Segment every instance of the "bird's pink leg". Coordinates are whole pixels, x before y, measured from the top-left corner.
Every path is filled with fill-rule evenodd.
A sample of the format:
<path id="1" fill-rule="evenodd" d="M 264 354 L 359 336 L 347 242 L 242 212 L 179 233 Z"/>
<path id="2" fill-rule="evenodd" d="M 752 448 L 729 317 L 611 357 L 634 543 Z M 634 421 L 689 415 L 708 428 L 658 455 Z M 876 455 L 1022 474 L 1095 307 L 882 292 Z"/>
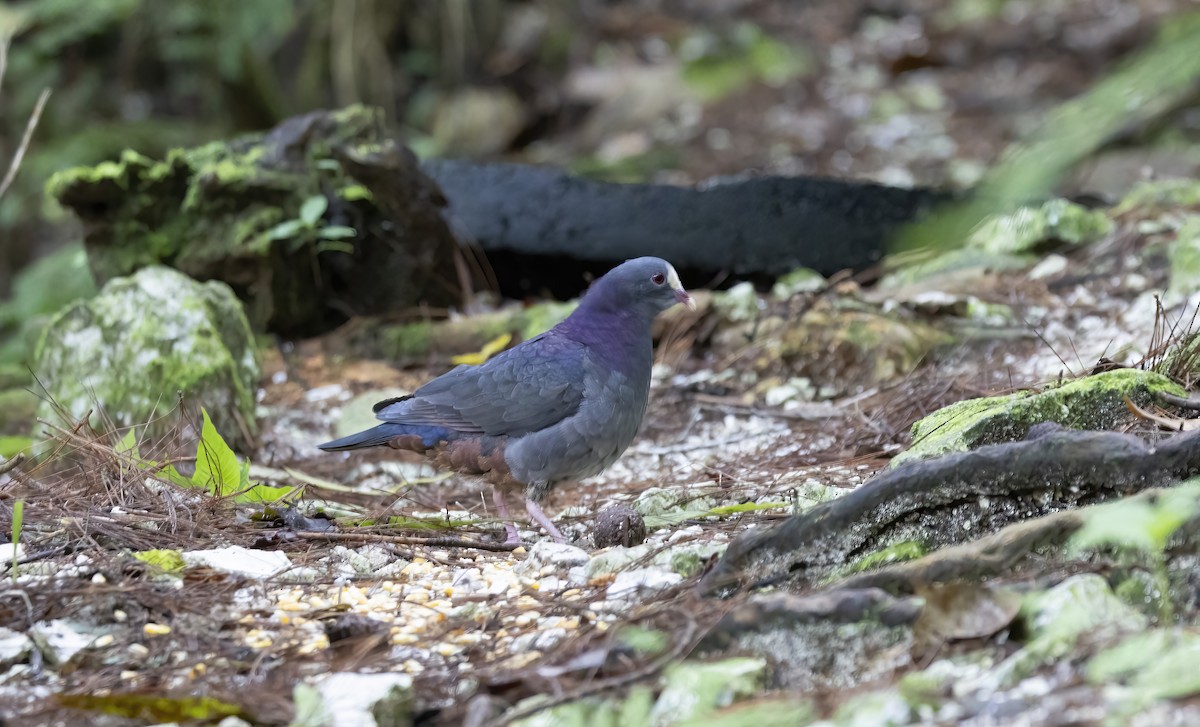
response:
<path id="1" fill-rule="evenodd" d="M 566 539 L 563 535 L 545 514 L 537 503 L 533 499 L 526 497 L 526 508 L 531 517 L 546 530 L 553 540 L 557 543 L 565 543 Z"/>
<path id="2" fill-rule="evenodd" d="M 504 525 L 507 535 L 505 544 L 522 545 L 517 527 L 512 519 L 505 502 L 503 495 L 497 487 L 493 486 L 492 491 L 493 502 Z"/>

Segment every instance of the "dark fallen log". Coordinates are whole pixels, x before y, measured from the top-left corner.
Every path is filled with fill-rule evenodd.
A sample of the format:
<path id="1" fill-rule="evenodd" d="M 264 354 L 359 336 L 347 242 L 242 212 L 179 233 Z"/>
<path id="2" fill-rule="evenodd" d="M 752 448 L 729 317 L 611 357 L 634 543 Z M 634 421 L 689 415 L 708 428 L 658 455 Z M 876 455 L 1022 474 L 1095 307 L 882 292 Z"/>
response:
<path id="1" fill-rule="evenodd" d="M 737 588 L 786 582 L 800 588 L 816 584 L 859 557 L 903 541 L 919 541 L 933 549 L 960 544 L 1014 523 L 1158 487 L 1170 486 L 1200 472 L 1200 432 L 1187 433 L 1150 445 L 1135 436 L 1111 432 L 1071 431 L 1052 425 L 1037 425 L 1025 441 L 985 446 L 973 451 L 901 465 L 838 500 L 822 504 L 770 530 L 748 533 L 732 543 L 721 559 L 702 581 L 699 589 L 708 594 L 726 593 Z M 853 581 L 858 585 L 884 585 L 870 581 Z M 1036 544 L 1038 533 L 1033 532 L 1029 542 Z"/>
<path id="2" fill-rule="evenodd" d="M 768 177 L 725 182 L 701 189 L 658 185 L 626 185 L 590 181 L 548 168 L 435 160 L 420 165 L 376 109 L 355 106 L 289 118 L 270 131 L 170 152 L 159 161 L 126 151 L 118 161 L 60 172 L 49 181 L 50 194 L 82 220 L 90 268 L 100 283 L 152 264 L 166 264 L 200 280 L 217 279 L 228 283 L 246 303 L 254 327 L 290 336 L 323 333 L 352 317 L 382 314 L 418 306 L 447 307 L 462 303 L 463 286 L 481 287 L 494 280 L 503 296 L 519 299 L 548 292 L 559 298 L 577 297 L 594 277 L 627 258 L 653 254 L 673 261 L 691 288 L 746 278 L 764 282 L 803 265 L 826 273 L 869 266 L 881 256 L 889 236 L 936 201 L 937 193 L 838 180 Z M 461 251 L 463 239 L 481 247 L 494 275 L 479 275 Z"/>
<path id="3" fill-rule="evenodd" d="M 460 228 L 484 250 L 505 295 L 516 296 L 545 288 L 560 298 L 579 294 L 587 274 L 597 274 L 628 258 L 652 254 L 672 261 L 689 287 L 705 286 L 724 273 L 735 279 L 768 280 L 802 266 L 828 275 L 843 269 L 861 269 L 878 261 L 891 234 L 947 196 L 930 190 L 897 188 L 861 182 L 818 178 L 762 177 L 723 181 L 698 188 L 648 184 L 617 184 L 579 178 L 555 169 L 516 164 L 478 164 L 464 161 L 426 160 L 421 168 L 439 184 L 449 202 L 448 210 Z"/>

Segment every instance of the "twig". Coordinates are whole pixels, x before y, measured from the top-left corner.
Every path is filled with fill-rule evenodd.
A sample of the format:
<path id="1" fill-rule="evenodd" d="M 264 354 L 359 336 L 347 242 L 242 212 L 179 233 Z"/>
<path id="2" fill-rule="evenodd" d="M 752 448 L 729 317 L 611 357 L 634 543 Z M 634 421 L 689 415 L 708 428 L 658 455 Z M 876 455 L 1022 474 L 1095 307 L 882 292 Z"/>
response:
<path id="1" fill-rule="evenodd" d="M 3 462 L 0 462 L 0 475 L 5 474 L 19 466 L 25 461 L 26 457 L 25 452 L 19 452 L 11 458 Z"/>
<path id="2" fill-rule="evenodd" d="M 51 92 L 49 88 L 45 88 L 40 95 L 34 109 L 27 123 L 23 137 L 5 175 L 4 179 L 0 183 L 0 198 L 2 198 L 12 183 L 21 164 L 39 120 Z"/>
<path id="3" fill-rule="evenodd" d="M 298 532 L 294 534 L 301 539 L 331 541 L 371 542 L 392 543 L 406 545 L 419 545 L 435 547 L 474 548 L 479 550 L 501 552 L 512 551 L 521 545 L 509 543 L 492 543 L 450 536 L 428 537 L 400 536 L 369 533 L 322 533 Z"/>
<path id="4" fill-rule="evenodd" d="M 1166 392 L 1158 392 L 1154 397 L 1162 403 L 1170 405 L 1183 409 L 1194 411 L 1200 411 L 1200 399 L 1183 398 Z"/>

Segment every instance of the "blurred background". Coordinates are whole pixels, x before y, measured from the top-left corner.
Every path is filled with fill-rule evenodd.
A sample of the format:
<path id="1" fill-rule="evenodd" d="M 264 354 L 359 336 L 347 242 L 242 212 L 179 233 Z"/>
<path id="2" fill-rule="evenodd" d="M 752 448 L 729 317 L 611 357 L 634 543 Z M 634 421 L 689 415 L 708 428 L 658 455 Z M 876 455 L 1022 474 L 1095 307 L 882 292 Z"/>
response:
<path id="1" fill-rule="evenodd" d="M 156 158 L 169 149 L 267 128 L 296 113 L 360 102 L 384 108 L 417 154 L 552 164 L 595 178 L 689 184 L 717 175 L 756 173 L 828 176 L 960 189 L 974 185 L 1007 144 L 1037 128 L 1048 110 L 1094 85 L 1196 2 L 1188 0 L 342 0 L 173 0 L 32 0 L 0 6 L 0 37 L 11 37 L 0 95 L 0 159 L 11 159 L 40 92 L 53 90 L 14 185 L 0 202 L 0 299 L 9 296 L 18 270 L 80 236 L 72 218 L 43 196 L 44 181 L 56 170 L 108 160 L 127 147 Z M 1059 185 L 1061 194 L 1117 196 L 1151 166 L 1159 173 L 1193 175 L 1200 164 L 1200 103 L 1195 95 L 1151 122 L 1126 128 Z M 59 273 L 55 293 L 68 298 L 89 285 L 85 277 Z M 31 311 L 7 308 L 0 327 Z"/>

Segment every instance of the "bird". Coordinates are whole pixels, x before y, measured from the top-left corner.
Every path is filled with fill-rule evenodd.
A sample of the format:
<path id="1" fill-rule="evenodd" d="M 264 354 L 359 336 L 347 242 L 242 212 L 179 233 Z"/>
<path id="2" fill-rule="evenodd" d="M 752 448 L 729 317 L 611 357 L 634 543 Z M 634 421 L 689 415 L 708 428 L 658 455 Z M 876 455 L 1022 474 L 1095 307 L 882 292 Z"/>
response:
<path id="1" fill-rule="evenodd" d="M 381 425 L 317 446 L 324 451 L 335 452 L 380 446 L 422 453 L 438 467 L 481 479 L 491 485 L 492 500 L 506 529 L 506 544 L 522 544 L 506 504 L 505 492 L 523 488 L 527 513 L 559 544 L 567 541 L 538 504 L 554 487 L 597 475 L 615 462 L 634 439 L 647 409 L 653 361 L 652 322 L 660 313 L 680 303 L 695 311 L 695 304 L 671 263 L 657 257 L 640 257 L 623 262 L 592 283 L 573 312 L 554 327 L 497 354 L 480 365 L 461 365 L 423 384 L 411 394 L 378 402 L 372 408 Z"/>

